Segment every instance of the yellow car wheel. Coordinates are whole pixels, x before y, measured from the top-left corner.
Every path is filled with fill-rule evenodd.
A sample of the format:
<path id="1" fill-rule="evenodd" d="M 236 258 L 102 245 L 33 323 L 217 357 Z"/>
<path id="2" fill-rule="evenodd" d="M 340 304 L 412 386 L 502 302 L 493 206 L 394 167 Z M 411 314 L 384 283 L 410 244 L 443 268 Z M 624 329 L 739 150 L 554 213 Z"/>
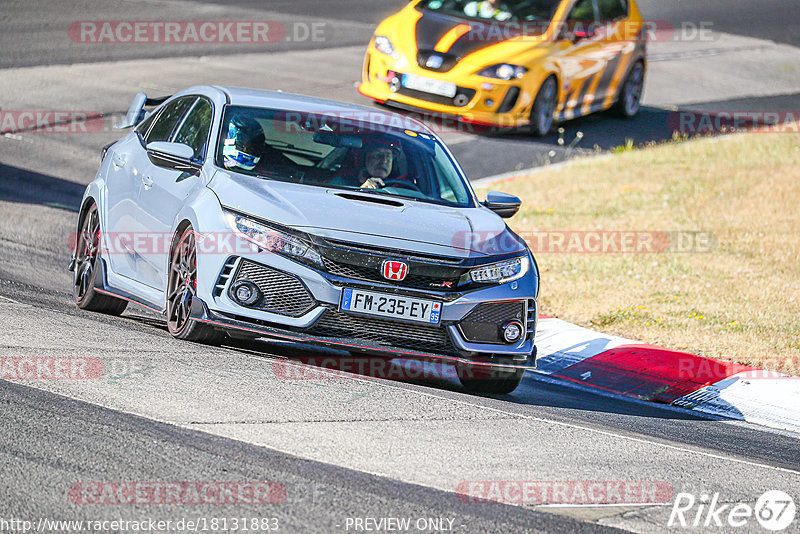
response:
<path id="1" fill-rule="evenodd" d="M 554 116 L 557 103 L 557 84 L 555 76 L 549 76 L 542 84 L 532 106 L 530 118 L 530 131 L 533 136 L 538 137 L 543 137 L 549 133 L 554 123 Z"/>
<path id="2" fill-rule="evenodd" d="M 644 64 L 639 60 L 632 68 L 620 90 L 617 101 L 613 109 L 614 113 L 619 116 L 625 118 L 632 118 L 640 111 L 644 82 Z"/>

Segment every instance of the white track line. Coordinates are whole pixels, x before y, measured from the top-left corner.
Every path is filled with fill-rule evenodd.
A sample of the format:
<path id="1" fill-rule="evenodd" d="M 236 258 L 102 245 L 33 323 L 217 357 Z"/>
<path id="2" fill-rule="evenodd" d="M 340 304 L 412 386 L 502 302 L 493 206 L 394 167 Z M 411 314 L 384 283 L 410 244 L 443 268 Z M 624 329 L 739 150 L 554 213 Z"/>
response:
<path id="1" fill-rule="evenodd" d="M 500 409 L 484 406 L 459 399 L 447 399 L 474 407 L 493 411 L 501 414 L 514 416 L 530 420 L 598 434 L 606 436 L 660 447 L 681 452 L 755 467 L 773 470 L 800 476 L 800 471 L 729 457 L 721 455 L 658 442 L 642 438 L 638 438 L 608 431 L 600 430 L 572 423 L 566 423 L 533 416 L 506 411 Z M 417 391 L 419 394 L 441 399 L 442 397 L 427 392 Z M 400 389 L 404 389 L 390 384 L 382 383 L 386 387 L 396 387 Z"/>
<path id="2" fill-rule="evenodd" d="M 400 389 L 407 392 L 413 391 L 419 394 L 438 399 L 444 399 L 510 416 L 531 420 L 594 433 L 602 435 L 660 447 L 681 452 L 755 467 L 768 469 L 800 476 L 800 471 L 725 456 L 721 455 L 663 443 L 642 438 L 638 438 L 608 431 L 600 430 L 576 424 L 556 421 L 534 416 L 512 412 L 490 407 L 484 406 L 461 399 L 454 399 L 414 389 L 400 387 L 389 382 L 372 378 L 366 378 L 356 374 L 338 371 L 337 373 L 352 375 L 353 379 L 367 381 L 378 386 Z"/>

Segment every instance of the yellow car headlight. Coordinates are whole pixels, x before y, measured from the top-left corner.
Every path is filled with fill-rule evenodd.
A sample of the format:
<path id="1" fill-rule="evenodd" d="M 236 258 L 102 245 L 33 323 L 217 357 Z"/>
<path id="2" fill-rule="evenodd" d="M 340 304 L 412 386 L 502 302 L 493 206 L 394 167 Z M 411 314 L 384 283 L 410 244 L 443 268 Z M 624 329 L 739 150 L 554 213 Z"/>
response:
<path id="1" fill-rule="evenodd" d="M 375 48 L 379 51 L 397 60 L 399 56 L 395 50 L 391 41 L 388 37 L 384 36 L 376 36 L 374 40 Z"/>
<path id="2" fill-rule="evenodd" d="M 486 68 L 477 73 L 478 75 L 486 77 L 506 80 L 519 79 L 529 70 L 526 68 L 521 66 L 504 63 L 498 64 Z"/>

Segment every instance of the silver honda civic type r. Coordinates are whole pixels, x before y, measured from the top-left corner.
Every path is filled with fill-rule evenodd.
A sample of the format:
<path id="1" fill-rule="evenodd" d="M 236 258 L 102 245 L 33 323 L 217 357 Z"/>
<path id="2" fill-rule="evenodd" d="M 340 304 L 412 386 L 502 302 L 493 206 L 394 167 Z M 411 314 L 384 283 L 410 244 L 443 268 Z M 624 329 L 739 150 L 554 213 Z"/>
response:
<path id="1" fill-rule="evenodd" d="M 449 150 L 433 131 L 414 119 L 378 110 L 290 94 L 202 85 L 159 100 L 138 93 L 119 128 L 133 128 L 128 135 L 103 149 L 101 168 L 83 196 L 73 261 L 75 299 L 79 308 L 119 315 L 131 301 L 166 315 L 169 331 L 175 338 L 210 343 L 227 336 L 276 339 L 331 347 L 378 356 L 453 363 L 465 388 L 475 392 L 506 393 L 516 389 L 525 369 L 534 365 L 539 272 L 528 246 L 502 220 L 518 212 L 520 199 L 493 191 L 481 203 Z"/>

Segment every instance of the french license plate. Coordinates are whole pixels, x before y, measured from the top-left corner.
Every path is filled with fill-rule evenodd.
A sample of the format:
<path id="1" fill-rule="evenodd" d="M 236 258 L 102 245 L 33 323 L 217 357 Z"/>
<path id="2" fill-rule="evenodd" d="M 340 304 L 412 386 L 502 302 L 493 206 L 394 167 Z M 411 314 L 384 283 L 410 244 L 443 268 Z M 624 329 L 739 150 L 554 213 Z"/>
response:
<path id="1" fill-rule="evenodd" d="M 410 89 L 452 98 L 456 95 L 457 87 L 455 84 L 412 74 L 403 74 L 401 80 L 402 86 Z"/>
<path id="2" fill-rule="evenodd" d="M 440 320 L 441 308 L 441 302 L 365 291 L 359 289 L 345 288 L 342 293 L 341 310 L 377 316 L 401 319 L 429 324 L 438 324 Z"/>

